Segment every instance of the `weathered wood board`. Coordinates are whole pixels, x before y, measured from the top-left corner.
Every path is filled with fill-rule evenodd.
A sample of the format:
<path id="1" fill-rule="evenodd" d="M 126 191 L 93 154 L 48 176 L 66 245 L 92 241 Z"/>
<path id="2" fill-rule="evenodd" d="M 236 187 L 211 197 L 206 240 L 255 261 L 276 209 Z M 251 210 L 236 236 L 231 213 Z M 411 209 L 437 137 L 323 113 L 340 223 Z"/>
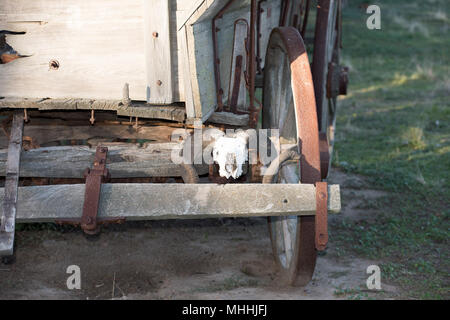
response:
<path id="1" fill-rule="evenodd" d="M 209 117 L 208 121 L 214 123 L 225 124 L 237 126 L 248 126 L 249 116 L 248 114 L 236 114 L 229 112 L 215 112 Z"/>
<path id="2" fill-rule="evenodd" d="M 177 34 L 177 23 L 190 7 L 190 0 L 108 0 L 83 1 L 69 0 L 60 1 L 50 0 L 29 1 L 25 0 L 5 0 L 0 3 L 0 30 L 25 31 L 25 35 L 7 35 L 7 41 L 19 54 L 28 56 L 0 66 L 0 96 L 28 98 L 65 98 L 118 99 L 122 98 L 122 89 L 125 83 L 130 83 L 130 99 L 165 104 L 184 100 L 184 86 L 178 65 L 182 58 L 179 54 L 180 46 Z M 56 61 L 59 65 L 58 69 L 50 68 L 50 61 Z M 155 88 L 154 78 L 160 78 L 163 84 Z M 158 39 L 153 37 L 154 31 L 158 32 Z"/>
<path id="3" fill-rule="evenodd" d="M 186 117 L 186 113 L 184 107 L 176 105 L 152 105 L 144 103 L 137 103 L 133 102 L 128 105 L 123 105 L 122 100 L 103 100 L 81 99 L 32 99 L 10 98 L 0 99 L 0 109 L 19 108 L 36 109 L 44 111 L 49 110 L 92 110 L 115 111 L 117 115 L 170 120 L 179 122 L 183 122 Z"/>
<path id="4" fill-rule="evenodd" d="M 143 2 L 139 0 L 130 0 L 125 3 L 120 0 L 104 0 L 88 1 L 66 0 L 62 1 L 46 0 L 33 1 L 23 0 L 6 0 L 0 2 L 0 29 L 16 31 L 26 31 L 25 35 L 7 36 L 7 42 L 20 54 L 29 56 L 0 66 L 0 96 L 10 96 L 36 98 L 64 98 L 121 99 L 124 83 L 130 83 L 130 95 L 134 100 L 146 100 L 146 81 Z M 50 68 L 49 63 L 57 60 L 59 68 Z"/>
<path id="5" fill-rule="evenodd" d="M 16 217 L 17 210 L 18 190 L 19 175 L 23 132 L 24 116 L 20 113 L 16 113 L 13 119 L 10 136 L 5 172 L 5 181 L 4 196 L 2 200 L 2 209 L 0 233 L 1 246 L 0 251 L 1 254 L 12 254 L 13 250 L 14 237 Z"/>
<path id="6" fill-rule="evenodd" d="M 170 32 L 170 1 L 164 0 L 153 0 L 144 2 L 145 22 L 144 28 L 145 42 L 145 51 L 147 83 L 146 92 L 146 101 L 150 103 L 155 103 L 164 104 L 173 102 L 173 84 L 172 79 L 173 73 L 172 68 L 172 64 Z"/>
<path id="7" fill-rule="evenodd" d="M 91 126 L 70 126 L 58 124 L 38 125 L 26 124 L 24 128 L 24 135 L 32 138 L 34 143 L 41 146 L 50 143 L 63 140 L 86 140 L 94 138 L 101 139 L 112 139 L 116 138 L 127 139 L 139 139 L 152 140 L 160 142 L 170 142 L 172 132 L 178 129 L 164 126 L 140 126 L 136 129 L 133 125 L 106 125 L 98 124 Z M 0 130 L 0 148 L 6 148 L 8 141 L 8 137 Z"/>
<path id="8" fill-rule="evenodd" d="M 128 144 L 108 145 L 107 166 L 112 178 L 157 177 L 178 177 L 182 176 L 184 172 L 181 166 L 172 162 L 172 153 L 179 153 L 183 147 L 178 143 L 150 143 L 142 147 Z M 22 151 L 20 166 L 20 177 L 72 178 L 83 178 L 83 174 L 85 169 L 92 166 L 96 150 L 87 146 L 60 146 L 34 149 L 27 151 Z M 4 176 L 7 162 L 7 150 L 0 150 L 0 176 Z M 198 174 L 204 174 L 208 173 L 208 165 L 195 165 Z"/>
<path id="9" fill-rule="evenodd" d="M 102 184 L 98 217 L 123 217 L 129 220 L 188 218 L 242 217 L 261 216 L 314 215 L 316 206 L 315 193 L 315 186 L 308 184 L 227 184 L 223 185 L 209 184 Z M 85 185 L 79 184 L 73 185 L 62 185 L 19 187 L 19 197 L 17 209 L 17 222 L 34 222 L 53 221 L 59 219 L 76 219 L 81 217 Z M 329 185 L 328 206 L 330 213 L 340 212 L 340 197 L 338 185 Z M 3 187 L 0 191 L 0 201 L 3 201 Z"/>
<path id="10" fill-rule="evenodd" d="M 206 122 L 217 106 L 214 76 L 214 65 L 211 20 L 225 6 L 226 0 L 131 0 L 124 2 L 120 0 L 104 0 L 86 1 L 66 0 L 62 1 L 50 0 L 5 0 L 0 3 L 0 30 L 25 31 L 24 35 L 7 35 L 7 42 L 24 57 L 0 66 L 0 97 L 40 99 L 70 99 L 121 100 L 124 84 L 129 83 L 130 99 L 155 104 L 169 104 L 175 102 L 184 102 L 188 119 L 201 119 Z M 234 41 L 234 22 L 239 19 L 250 20 L 250 0 L 240 0 L 235 2 L 217 22 L 218 53 L 224 104 L 228 102 L 230 83 L 234 73 L 232 64 L 238 51 L 233 54 L 233 47 L 242 54 L 243 39 Z M 264 53 L 271 28 L 275 27 L 279 18 L 280 0 L 268 0 L 261 3 L 265 11 L 262 15 L 261 49 Z M 138 108 L 119 111 L 123 115 L 135 115 Z M 239 95 L 239 106 L 245 105 L 244 94 Z M 159 113 L 150 113 L 148 109 L 141 112 L 151 117 Z M 48 109 L 57 108 L 56 104 L 48 104 Z M 245 32 L 244 28 L 238 32 L 240 38 Z M 175 121 L 185 121 L 176 117 Z M 241 92 L 245 86 L 241 83 Z"/>

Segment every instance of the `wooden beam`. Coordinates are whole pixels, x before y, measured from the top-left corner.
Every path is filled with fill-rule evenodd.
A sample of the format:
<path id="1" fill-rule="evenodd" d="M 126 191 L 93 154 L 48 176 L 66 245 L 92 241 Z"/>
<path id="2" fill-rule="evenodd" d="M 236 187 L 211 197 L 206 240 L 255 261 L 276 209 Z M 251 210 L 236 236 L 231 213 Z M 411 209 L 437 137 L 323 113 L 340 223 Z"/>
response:
<path id="1" fill-rule="evenodd" d="M 19 112 L 14 115 L 9 140 L 9 145 L 6 164 L 4 196 L 2 200 L 3 205 L 2 208 L 1 224 L 0 229 L 0 255 L 12 255 L 13 251 L 14 236 L 16 215 L 16 209 L 18 197 L 18 187 L 20 163 L 20 159 L 22 146 L 23 130 L 24 116 L 22 112 Z"/>
<path id="2" fill-rule="evenodd" d="M 111 178 L 158 177 L 179 177 L 183 175 L 184 171 L 181 166 L 172 162 L 172 152 L 176 152 L 182 148 L 181 144 L 177 143 L 149 143 L 141 147 L 131 144 L 107 144 L 108 150 L 107 167 L 111 174 Z M 87 146 L 60 146 L 34 149 L 27 151 L 23 151 L 20 166 L 20 177 L 27 177 L 70 178 L 83 178 L 83 173 L 86 168 L 91 167 L 94 160 L 95 148 L 90 148 Z M 6 150 L 0 150 L 0 176 L 5 172 L 7 155 Z M 196 165 L 195 167 L 199 175 L 208 173 L 208 165 Z"/>
<path id="3" fill-rule="evenodd" d="M 144 29 L 145 49 L 146 71 L 147 84 L 146 85 L 146 101 L 150 103 L 164 104 L 173 102 L 172 63 L 171 55 L 170 26 L 170 5 L 171 1 L 163 0 L 144 0 Z"/>
<path id="4" fill-rule="evenodd" d="M 314 215 L 316 206 L 315 191 L 315 186 L 311 184 L 227 184 L 223 185 L 209 184 L 102 184 L 98 218 L 115 217 L 122 217 L 128 220 L 207 218 L 228 217 L 275 216 L 300 215 Z M 72 185 L 58 185 L 23 187 L 19 187 L 19 199 L 17 209 L 17 222 L 37 222 L 52 221 L 60 219 L 79 219 L 82 214 L 83 201 L 85 185 L 79 184 Z M 328 205 L 330 212 L 339 212 L 340 208 L 339 185 L 329 185 Z M 0 189 L 0 200 L 3 199 L 4 189 Z"/>
<path id="5" fill-rule="evenodd" d="M 178 128 L 163 126 L 140 126 L 136 129 L 133 125 L 108 125 L 100 124 L 79 126 L 55 125 L 51 124 L 43 125 L 32 125 L 36 122 L 34 118 L 30 124 L 25 125 L 24 130 L 24 135 L 32 138 L 34 142 L 40 145 L 52 142 L 64 140 L 87 140 L 93 138 L 113 139 L 117 138 L 124 139 L 140 139 L 151 140 L 161 142 L 170 142 L 172 132 Z M 0 131 L 0 148 L 5 148 L 8 144 L 8 138 L 4 133 Z M 89 121 L 86 119 L 85 124 Z"/>
<path id="6" fill-rule="evenodd" d="M 186 119 L 186 111 L 184 106 L 178 104 L 170 105 L 157 105 L 140 102 L 135 101 L 126 106 L 122 104 L 122 100 L 82 99 L 46 99 L 28 98 L 30 99 L 8 97 L 0 100 L 0 109 L 20 108 L 35 109 L 46 111 L 49 110 L 93 110 L 116 111 L 118 115 L 157 119 L 161 119 L 182 122 Z"/>
<path id="7" fill-rule="evenodd" d="M 214 112 L 208 119 L 209 122 L 214 123 L 225 124 L 237 126 L 248 126 L 249 116 L 248 114 L 236 114 L 229 112 Z"/>
<path id="8" fill-rule="evenodd" d="M 185 99 L 186 117 L 189 119 L 195 118 L 196 114 L 195 115 L 195 110 L 193 96 L 191 80 L 191 76 L 189 56 L 189 51 L 187 45 L 187 31 L 185 26 L 179 31 L 178 31 L 177 35 L 180 40 L 181 48 L 181 72 L 183 79 L 184 93 Z"/>
<path id="9" fill-rule="evenodd" d="M 130 83 L 130 99 L 145 100 L 146 90 L 144 28 L 144 6 L 142 0 L 103 0 L 89 1 L 67 0 L 63 1 L 43 0 L 38 1 L 18 0 L 0 1 L 0 30 L 8 30 L 27 31 L 22 35 L 8 36 L 8 43 L 18 52 L 29 57 L 18 59 L 10 63 L 0 65 L 0 96 L 41 97 L 63 98 L 70 97 L 93 99 L 103 98 L 121 99 L 124 83 Z M 51 61 L 57 61 L 60 68 L 50 68 Z"/>

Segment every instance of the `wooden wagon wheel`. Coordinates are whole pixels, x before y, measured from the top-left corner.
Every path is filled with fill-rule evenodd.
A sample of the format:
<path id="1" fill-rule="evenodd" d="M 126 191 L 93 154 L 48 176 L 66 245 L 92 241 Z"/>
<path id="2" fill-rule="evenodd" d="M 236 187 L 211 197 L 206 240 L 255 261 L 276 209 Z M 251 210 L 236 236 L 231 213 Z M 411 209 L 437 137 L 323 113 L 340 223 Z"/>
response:
<path id="1" fill-rule="evenodd" d="M 276 175 L 263 177 L 263 183 L 314 183 L 320 179 L 319 135 L 313 84 L 307 52 L 298 30 L 292 27 L 283 27 L 272 30 L 267 50 L 264 74 L 263 111 L 262 128 L 279 129 L 280 139 L 281 144 L 291 144 L 300 155 L 300 160 L 293 161 L 292 152 L 283 152 L 279 157 L 280 169 Z M 305 285 L 311 280 L 314 270 L 316 259 L 316 252 L 314 238 L 315 216 L 291 216 L 287 217 L 269 217 L 269 228 L 274 256 L 279 267 L 282 280 L 292 285 Z"/>
<path id="2" fill-rule="evenodd" d="M 322 139 L 321 143 L 325 143 L 324 150 L 321 148 L 323 167 L 322 171 L 323 175 L 322 178 L 326 178 L 331 164 L 331 159 L 334 143 L 334 136 L 336 116 L 337 96 L 346 92 L 346 68 L 339 66 L 339 60 L 341 41 L 341 0 L 320 0 L 318 5 L 315 32 L 313 61 L 312 68 L 320 133 Z M 326 144 L 328 144 L 328 155 L 323 151 L 326 151 Z"/>

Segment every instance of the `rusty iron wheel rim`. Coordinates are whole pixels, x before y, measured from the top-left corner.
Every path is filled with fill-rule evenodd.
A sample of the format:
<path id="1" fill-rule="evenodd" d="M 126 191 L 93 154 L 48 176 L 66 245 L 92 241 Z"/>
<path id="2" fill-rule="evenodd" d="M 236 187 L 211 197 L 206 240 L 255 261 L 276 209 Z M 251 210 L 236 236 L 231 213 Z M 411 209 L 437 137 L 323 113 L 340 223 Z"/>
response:
<path id="1" fill-rule="evenodd" d="M 319 142 L 318 125 L 312 77 L 306 48 L 298 31 L 292 27 L 283 27 L 272 30 L 267 50 L 264 74 L 263 113 L 263 128 L 279 128 L 281 123 L 280 136 L 280 141 L 294 142 L 301 157 L 295 169 L 301 178 L 294 182 L 291 174 L 287 179 L 283 171 L 290 170 L 292 174 L 293 167 L 282 166 L 277 181 L 281 182 L 298 183 L 314 183 L 321 180 L 320 169 Z M 292 285 L 305 285 L 311 280 L 314 270 L 316 261 L 315 236 L 315 216 L 293 216 L 286 218 L 288 230 L 295 228 L 295 234 L 290 236 L 293 249 L 288 262 L 280 261 L 280 240 L 276 236 L 280 231 L 283 218 L 269 217 L 269 230 L 275 259 L 279 267 L 281 280 Z M 280 103 L 276 103 L 277 99 L 289 100 L 292 96 L 292 103 L 284 103 L 289 108 L 282 113 Z M 276 77 L 281 75 L 282 81 L 284 77 L 284 87 L 276 83 Z M 283 72 L 288 65 L 287 72 Z M 286 124 L 280 119 L 285 119 Z"/>
<path id="2" fill-rule="evenodd" d="M 331 165 L 335 136 L 337 98 L 327 98 L 327 84 L 329 64 L 333 63 L 339 68 L 341 33 L 340 21 L 341 17 L 341 5 L 340 0 L 319 0 L 315 30 L 314 51 L 312 68 L 317 106 L 317 110 L 320 132 L 326 134 L 327 138 L 329 155 L 324 159 L 327 163 L 328 170 L 324 174 L 323 178 L 326 178 Z M 322 154 L 326 150 L 321 150 Z"/>

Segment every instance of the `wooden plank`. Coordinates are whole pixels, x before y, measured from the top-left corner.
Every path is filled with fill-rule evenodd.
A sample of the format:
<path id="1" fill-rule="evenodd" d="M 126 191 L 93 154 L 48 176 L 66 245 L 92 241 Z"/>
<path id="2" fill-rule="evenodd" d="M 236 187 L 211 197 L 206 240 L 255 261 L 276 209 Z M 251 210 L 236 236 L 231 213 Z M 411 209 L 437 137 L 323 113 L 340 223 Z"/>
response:
<path id="1" fill-rule="evenodd" d="M 178 104 L 172 105 L 154 105 L 143 103 L 139 103 L 133 102 L 126 106 L 122 104 L 122 100 L 109 100 L 101 99 L 97 100 L 89 99 L 42 99 L 36 98 L 28 99 L 9 97 L 11 98 L 0 99 L 0 109 L 11 108 L 34 108 L 45 111 L 52 110 L 91 110 L 116 111 L 118 115 L 157 119 L 161 119 L 182 122 L 186 119 L 186 112 L 183 106 Z"/>
<path id="2" fill-rule="evenodd" d="M 185 102 L 186 114 L 187 118 L 195 118 L 195 112 L 191 80 L 191 75 L 189 57 L 189 53 L 187 45 L 187 31 L 185 26 L 178 32 L 178 37 L 180 38 L 182 54 L 182 69 L 181 67 L 182 72 L 184 91 Z"/>
<path id="3" fill-rule="evenodd" d="M 132 104 L 128 107 L 117 108 L 117 115 L 124 116 L 130 116 L 146 118 L 158 119 L 162 119 L 180 122 L 182 122 L 185 120 L 186 114 L 185 108 L 180 106 L 154 106 L 136 105 Z"/>
<path id="4" fill-rule="evenodd" d="M 111 174 L 111 178 L 158 177 L 179 177 L 183 175 L 184 171 L 181 166 L 172 162 L 172 152 L 179 152 L 183 146 L 178 143 L 149 143 L 142 147 L 130 144 L 108 145 L 107 167 Z M 22 152 L 20 168 L 20 177 L 29 177 L 66 178 L 83 178 L 83 172 L 87 167 L 91 167 L 94 160 L 95 148 L 90 148 L 86 146 L 62 146 L 56 147 L 40 148 Z M 6 167 L 6 160 L 7 154 L 5 150 L 0 150 L 0 175 L 4 174 Z M 199 175 L 208 173 L 208 165 L 195 165 Z"/>
<path id="5" fill-rule="evenodd" d="M 130 99 L 146 101 L 145 53 L 144 36 L 144 8 L 142 0 L 103 0 L 89 1 L 67 0 L 63 1 L 43 0 L 38 1 L 18 0 L 6 0 L 0 2 L 0 29 L 26 31 L 24 35 L 7 36 L 7 42 L 20 53 L 31 57 L 19 59 L 7 64 L 0 65 L 0 96 L 32 97 L 107 99 L 121 99 L 124 83 L 130 83 Z M 59 61 L 59 69 L 49 69 L 49 63 L 53 60 Z"/>
<path id="6" fill-rule="evenodd" d="M 202 118 L 202 99 L 200 91 L 201 85 L 206 86 L 211 86 L 210 80 L 202 82 L 199 81 L 197 75 L 198 75 L 197 68 L 196 59 L 198 58 L 195 53 L 199 51 L 196 46 L 196 43 L 194 38 L 193 25 L 186 25 L 186 30 L 188 57 L 189 66 L 188 66 L 190 73 L 189 75 L 191 79 L 190 80 L 192 92 L 192 99 L 196 118 Z M 205 45 L 205 49 L 201 50 L 209 50 Z M 211 62 L 205 61 L 206 64 Z M 211 104 L 213 101 L 211 99 Z"/>
<path id="7" fill-rule="evenodd" d="M 192 218 L 237 217 L 267 216 L 308 215 L 314 215 L 316 206 L 315 191 L 315 186 L 310 184 L 228 184 L 224 185 L 208 184 L 103 184 L 101 194 L 98 216 L 102 218 L 109 217 L 123 217 L 129 220 Z M 53 221 L 59 219 L 76 219 L 81 218 L 85 185 L 79 184 L 73 185 L 61 185 L 20 187 L 17 211 L 17 222 L 36 222 Z M 331 213 L 338 212 L 340 208 L 339 186 L 332 184 L 329 188 L 329 209 Z M 0 199 L 3 198 L 4 190 L 0 188 Z"/>
<path id="8" fill-rule="evenodd" d="M 261 7 L 264 11 L 261 17 L 261 30 L 260 28 L 261 37 L 259 38 L 260 54 L 261 61 L 260 64 L 261 68 L 264 68 L 265 57 L 270 36 L 271 32 L 274 27 L 278 26 L 280 18 L 280 14 L 282 1 L 273 0 L 271 1 L 261 1 Z"/>
<path id="9" fill-rule="evenodd" d="M 11 255 L 13 251 L 14 236 L 17 204 L 18 196 L 18 187 L 20 163 L 22 144 L 23 130 L 24 116 L 22 112 L 14 114 L 10 135 L 5 174 L 5 183 L 2 211 L 0 233 L 0 255 Z"/>
<path id="10" fill-rule="evenodd" d="M 248 126 L 249 116 L 248 114 L 236 114 L 229 112 L 215 112 L 209 117 L 208 121 L 214 123 L 225 124 L 237 126 Z"/>
<path id="11" fill-rule="evenodd" d="M 24 128 L 24 136 L 32 137 L 33 142 L 41 146 L 48 143 L 64 140 L 87 140 L 92 138 L 109 139 L 113 139 L 117 138 L 124 139 L 138 139 L 153 140 L 159 142 L 170 142 L 172 132 L 178 128 L 163 126 L 140 126 L 136 129 L 133 125 L 104 125 L 100 124 L 80 126 L 76 125 L 72 126 L 47 124 L 48 125 L 35 125 L 27 124 Z M 8 137 L 0 130 L 0 148 L 6 148 L 8 141 Z M 36 123 L 34 118 L 31 123 Z"/>
<path id="12" fill-rule="evenodd" d="M 147 83 L 147 94 L 146 101 L 150 103 L 163 104 L 173 102 L 172 65 L 170 31 L 170 16 L 169 11 L 170 1 L 164 0 L 145 0 L 144 4 L 145 20 L 144 28 L 145 42 L 146 73 Z"/>

